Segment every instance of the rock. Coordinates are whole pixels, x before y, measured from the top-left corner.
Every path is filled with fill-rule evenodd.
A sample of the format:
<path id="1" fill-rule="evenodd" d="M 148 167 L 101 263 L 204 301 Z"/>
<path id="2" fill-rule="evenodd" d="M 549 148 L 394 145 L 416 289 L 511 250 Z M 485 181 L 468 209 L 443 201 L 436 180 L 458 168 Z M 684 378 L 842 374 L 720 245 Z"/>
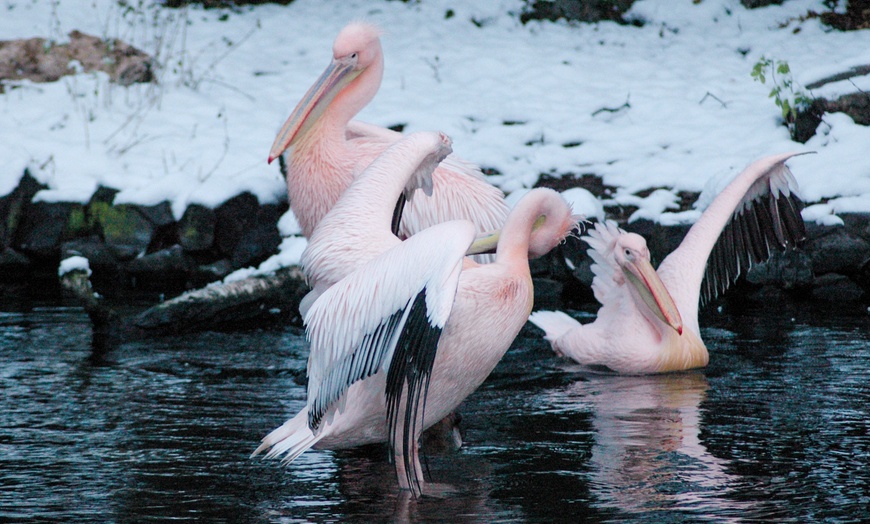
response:
<path id="1" fill-rule="evenodd" d="M 68 223 L 74 210 L 81 210 L 81 205 L 64 202 L 55 203 L 43 202 L 38 202 L 29 204 L 14 234 L 14 247 L 26 254 L 44 258 L 53 257 L 59 254 L 60 244 L 65 238 Z"/>
<path id="2" fill-rule="evenodd" d="M 248 229 L 250 224 L 254 222 L 259 208 L 259 203 L 256 197 L 249 192 L 245 192 L 228 200 L 215 209 L 215 246 L 222 254 L 231 256 L 239 242 Z"/>
<path id="3" fill-rule="evenodd" d="M 811 238 L 804 244 L 803 249 L 810 253 L 813 268 L 815 275 L 824 275 L 830 273 L 838 273 L 844 275 L 856 274 L 870 259 L 870 242 L 863 239 L 853 234 L 844 227 L 822 228 L 817 226 L 807 228 Z"/>
<path id="4" fill-rule="evenodd" d="M 215 211 L 199 204 L 191 204 L 187 208 L 184 214 L 178 224 L 178 239 L 179 243 L 185 250 L 194 252 L 203 251 L 210 249 L 214 243 L 216 218 Z"/>
<path id="5" fill-rule="evenodd" d="M 856 301 L 862 299 L 864 294 L 861 288 L 852 280 L 842 275 L 828 274 L 816 278 L 812 292 L 812 298 L 815 300 L 822 300 L 830 302 L 840 302 Z"/>
<path id="6" fill-rule="evenodd" d="M 0 248 L 7 248 L 12 245 L 16 229 L 21 221 L 26 209 L 30 204 L 34 195 L 40 190 L 46 187 L 35 180 L 26 169 L 17 187 L 10 193 L 0 198 Z"/>
<path id="7" fill-rule="evenodd" d="M 748 9 L 753 9 L 761 7 L 766 7 L 772 5 L 781 5 L 784 0 L 740 0 L 741 4 Z"/>
<path id="8" fill-rule="evenodd" d="M 805 289 L 812 287 L 814 281 L 813 262 L 809 254 L 801 250 L 785 252 L 774 252 L 770 259 L 760 264 L 753 266 L 746 274 L 746 279 L 749 283 L 759 285 L 772 285 L 786 290 Z"/>
<path id="9" fill-rule="evenodd" d="M 7 247 L 0 251 L 0 273 L 2 273 L 4 280 L 13 273 L 18 273 L 25 269 L 29 266 L 30 262 L 29 258 L 11 248 Z"/>
<path id="10" fill-rule="evenodd" d="M 268 204 L 259 208 L 254 220 L 244 232 L 232 254 L 232 263 L 235 268 L 242 268 L 258 264 L 276 252 L 282 240 L 276 224 L 281 217 L 286 211 L 287 205 L 280 205 Z"/>
<path id="11" fill-rule="evenodd" d="M 188 273 L 197 266 L 196 262 L 189 256 L 181 246 L 175 245 L 168 248 L 130 260 L 125 266 L 126 270 L 140 279 L 150 279 L 158 281 L 176 281 L 180 279 L 186 281 Z"/>
<path id="12" fill-rule="evenodd" d="M 98 273 L 109 270 L 117 270 L 118 264 L 118 260 L 113 253 L 97 235 L 91 235 L 90 237 L 82 238 L 78 238 L 64 242 L 61 246 L 61 259 L 77 255 L 88 259 L 89 266 L 93 271 Z"/>
<path id="13" fill-rule="evenodd" d="M 520 20 L 524 24 L 531 20 L 548 20 L 553 21 L 563 18 L 567 20 L 575 20 L 585 22 L 594 22 L 606 20 L 615 21 L 621 23 L 627 23 L 623 16 L 632 6 L 635 0 L 535 0 L 530 6 L 528 0 L 525 8 L 520 16 Z"/>
<path id="14" fill-rule="evenodd" d="M 152 69 L 152 59 L 145 53 L 119 40 L 115 39 L 105 41 L 97 37 L 73 30 L 69 35 L 69 44 L 57 44 L 42 38 L 35 38 L 4 41 L 0 41 L 0 80 L 27 79 L 34 82 L 53 82 L 76 71 L 69 65 L 71 61 L 78 61 L 85 72 L 98 71 L 106 72 L 111 80 L 125 86 L 135 83 L 150 82 L 154 80 Z"/>

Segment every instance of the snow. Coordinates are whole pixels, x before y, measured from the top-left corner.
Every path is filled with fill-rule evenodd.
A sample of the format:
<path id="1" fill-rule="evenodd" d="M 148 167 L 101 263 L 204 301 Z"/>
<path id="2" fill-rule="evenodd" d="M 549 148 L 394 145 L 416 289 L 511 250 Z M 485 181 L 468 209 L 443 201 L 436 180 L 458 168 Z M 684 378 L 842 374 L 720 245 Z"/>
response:
<path id="1" fill-rule="evenodd" d="M 88 259 L 82 256 L 72 256 L 62 260 L 58 269 L 58 276 L 62 277 L 66 274 L 77 270 L 84 271 L 89 276 L 92 274 Z"/>
<path id="2" fill-rule="evenodd" d="M 706 0 L 700 3 L 638 0 L 630 13 L 643 27 L 611 23 L 519 22 L 522 0 L 427 0 L 419 2 L 297 0 L 288 6 L 266 5 L 229 10 L 165 9 L 151 2 L 120 4 L 112 0 L 6 0 L 0 23 L 0 39 L 42 36 L 62 42 L 73 28 L 102 37 L 117 37 L 159 58 L 158 84 L 120 87 L 101 73 L 80 73 L 50 84 L 15 83 L 0 98 L 0 196 L 14 190 L 25 168 L 49 188 L 36 194 L 36 200 L 86 202 L 100 184 L 119 189 L 115 202 L 150 204 L 168 200 L 177 219 L 191 202 L 214 206 L 243 191 L 251 191 L 263 204 L 284 198 L 286 189 L 277 167 L 265 163 L 275 133 L 331 57 L 332 39 L 348 21 L 363 19 L 382 26 L 387 70 L 379 93 L 357 118 L 383 126 L 405 123 L 405 131 L 442 130 L 452 137 L 456 154 L 500 173 L 490 179 L 509 194 L 531 187 L 541 174 L 597 174 L 617 190 L 612 203 L 639 206 L 635 215 L 668 223 L 693 222 L 699 211 L 674 212 L 678 191 L 702 191 L 710 179 L 731 176 L 761 156 L 792 151 L 816 151 L 788 161 L 809 206 L 805 219 L 837 224 L 837 212 L 870 211 L 870 130 L 841 114 L 826 115 L 817 135 L 804 145 L 791 141 L 766 86 L 751 79 L 752 66 L 762 57 L 789 63 L 797 89 L 824 96 L 870 89 L 868 75 L 807 91 L 806 84 L 870 62 L 870 31 L 837 32 L 804 15 L 827 10 L 821 0 L 790 0 L 781 5 L 747 11 L 737 0 Z M 569 195 L 576 212 L 601 217 L 603 204 L 577 190 Z M 286 263 L 299 249 L 299 240 L 292 240 L 270 264 Z M 290 216 L 280 226 L 286 235 L 299 233 Z M 655 188 L 645 199 L 633 193 Z"/>

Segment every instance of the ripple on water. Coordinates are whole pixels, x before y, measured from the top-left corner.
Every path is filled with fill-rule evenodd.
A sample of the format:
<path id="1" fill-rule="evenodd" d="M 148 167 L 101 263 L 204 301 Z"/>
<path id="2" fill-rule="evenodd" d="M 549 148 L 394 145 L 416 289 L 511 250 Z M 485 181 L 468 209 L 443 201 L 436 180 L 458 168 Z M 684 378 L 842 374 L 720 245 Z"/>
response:
<path id="1" fill-rule="evenodd" d="M 806 311 L 730 309 L 706 317 L 703 335 L 711 351 L 711 366 L 703 371 L 650 377 L 625 377 L 588 373 L 553 355 L 535 331 L 524 331 L 491 377 L 461 408 L 466 446 L 459 452 L 426 457 L 433 478 L 450 486 L 443 498 L 413 503 L 400 494 L 382 446 L 343 451 L 311 451 L 290 466 L 248 457 L 261 438 L 304 406 L 307 347 L 298 330 L 198 334 L 137 341 L 119 346 L 98 359 L 90 358 L 90 330 L 86 316 L 78 309 L 48 309 L 0 314 L 0 498 L 0 520 L 165 520 L 263 522 L 423 520 L 489 522 L 573 520 L 614 521 L 847 520 L 866 515 L 870 479 L 868 426 L 870 346 L 865 314 L 806 305 Z"/>

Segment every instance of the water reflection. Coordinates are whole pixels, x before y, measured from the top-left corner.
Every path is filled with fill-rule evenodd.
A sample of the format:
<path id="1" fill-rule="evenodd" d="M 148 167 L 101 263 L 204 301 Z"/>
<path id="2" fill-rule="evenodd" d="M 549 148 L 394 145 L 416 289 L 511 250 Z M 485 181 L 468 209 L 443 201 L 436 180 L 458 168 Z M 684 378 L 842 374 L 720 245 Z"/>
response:
<path id="1" fill-rule="evenodd" d="M 701 371 L 648 376 L 587 375 L 567 387 L 551 391 L 548 397 L 553 406 L 591 411 L 594 434 L 588 472 L 591 493 L 600 507 L 617 509 L 629 513 L 642 513 L 666 509 L 677 511 L 698 511 L 708 514 L 739 515 L 741 504 L 727 498 L 728 490 L 740 480 L 727 472 L 728 462 L 709 453 L 700 438 L 703 412 L 701 406 L 711 385 Z"/>
<path id="2" fill-rule="evenodd" d="M 700 372 L 644 377 L 588 374 L 554 357 L 538 335 L 521 336 L 491 377 L 462 407 L 467 444 L 458 452 L 428 455 L 432 477 L 455 488 L 443 498 L 412 501 L 401 495 L 382 445 L 338 452 L 311 450 L 289 466 L 248 458 L 261 436 L 304 405 L 307 348 L 299 331 L 287 330 L 197 334 L 123 344 L 98 360 L 92 359 L 89 321 L 81 310 L 59 308 L 0 314 L 0 521 L 129 521 L 166 520 L 222 522 L 401 521 L 523 522 L 578 521 L 868 521 L 870 414 L 870 332 L 867 312 L 803 306 L 794 310 L 741 310 L 710 319 L 703 335 L 711 351 L 711 365 Z"/>

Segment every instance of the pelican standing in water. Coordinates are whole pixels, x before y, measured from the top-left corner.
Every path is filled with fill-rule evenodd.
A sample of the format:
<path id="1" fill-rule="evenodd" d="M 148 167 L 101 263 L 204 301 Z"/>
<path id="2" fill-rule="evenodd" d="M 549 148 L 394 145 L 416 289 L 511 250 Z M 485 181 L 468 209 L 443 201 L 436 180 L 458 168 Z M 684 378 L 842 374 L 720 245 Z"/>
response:
<path id="1" fill-rule="evenodd" d="M 265 437 L 254 454 L 268 450 L 267 457 L 285 456 L 290 462 L 311 447 L 337 449 L 388 441 L 400 486 L 418 496 L 423 493 L 425 484 L 418 454 L 418 440 L 422 431 L 448 415 L 487 378 L 526 321 L 532 308 L 533 288 L 528 262 L 531 237 L 535 234 L 539 248 L 546 237 L 552 249 L 577 226 L 569 205 L 553 190 L 536 188 L 523 197 L 508 216 L 498 238 L 494 263 L 479 264 L 465 256 L 475 239 L 475 227 L 469 221 L 449 221 L 427 228 L 388 249 L 324 291 L 309 307 L 304 320 L 311 345 L 307 405 L 294 417 Z"/>
<path id="2" fill-rule="evenodd" d="M 384 61 L 380 41 L 380 31 L 370 24 L 355 22 L 346 26 L 334 41 L 332 62 L 303 97 L 279 132 L 269 154 L 269 163 L 286 152 L 286 179 L 290 204 L 306 238 L 310 238 L 319 222 L 336 202 L 357 174 L 390 145 L 401 139 L 403 134 L 388 129 L 352 120 L 354 116 L 372 100 L 380 86 L 384 69 Z M 432 197 L 418 195 L 403 211 L 400 205 L 396 212 L 401 217 L 400 236 L 405 237 L 433 224 L 454 219 L 471 220 L 481 232 L 500 228 L 509 210 L 501 190 L 487 183 L 478 167 L 451 155 L 435 170 Z"/>
<path id="3" fill-rule="evenodd" d="M 620 230 L 614 222 L 598 223 L 584 240 L 589 244 L 595 277 L 592 286 L 596 298 L 602 305 L 594 322 L 584 325 L 562 312 L 542 311 L 531 314 L 530 321 L 542 329 L 555 352 L 588 366 L 601 366 L 620 373 L 642 374 L 683 370 L 706 366 L 709 359 L 707 348 L 701 339 L 698 321 L 698 307 L 722 293 L 753 265 L 769 258 L 774 249 L 791 249 L 807 236 L 800 212 L 803 205 L 796 191 L 796 182 L 785 162 L 797 153 L 767 157 L 752 163 L 720 192 L 688 232 L 679 247 L 663 260 L 657 271 L 652 267 L 646 243 L 642 236 Z"/>

